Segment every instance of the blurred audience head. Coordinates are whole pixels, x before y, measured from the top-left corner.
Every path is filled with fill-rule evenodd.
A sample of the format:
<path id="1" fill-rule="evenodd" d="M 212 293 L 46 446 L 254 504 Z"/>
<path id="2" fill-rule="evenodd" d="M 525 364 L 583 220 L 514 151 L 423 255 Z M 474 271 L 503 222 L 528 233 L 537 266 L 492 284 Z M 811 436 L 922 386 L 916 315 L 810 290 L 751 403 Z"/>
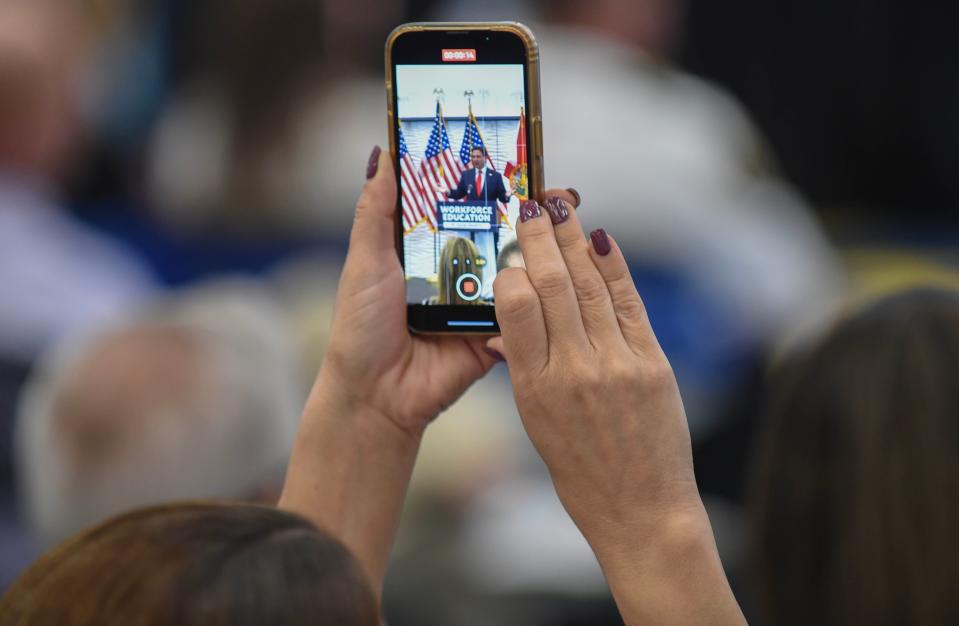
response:
<path id="1" fill-rule="evenodd" d="M 779 626 L 818 624 L 950 624 L 959 621 L 959 558 L 959 388 L 954 377 L 959 365 L 959 293 L 932 289 L 911 291 L 885 298 L 844 319 L 818 344 L 785 363 L 774 377 L 767 406 L 766 427 L 759 452 L 754 493 L 756 577 L 768 623 Z"/>
<path id="2" fill-rule="evenodd" d="M 209 78 L 219 82 L 232 109 L 238 152 L 245 152 L 271 142 L 275 134 L 285 129 L 297 103 L 316 85 L 323 61 L 321 7 L 313 0 L 284 0 L 266 3 L 256 0 L 242 0 L 233 4 L 230 11 L 224 12 L 219 5 L 211 4 L 204 15 L 207 49 L 204 56 L 208 63 Z"/>
<path id="3" fill-rule="evenodd" d="M 330 59 L 335 61 L 335 66 L 330 69 L 335 73 L 338 65 L 340 70 L 360 69 L 381 74 L 383 65 L 383 46 L 390 31 L 405 20 L 408 2 L 398 2 L 391 0 L 357 0 L 350 2 L 344 2 L 340 0 L 321 0 L 324 26 L 325 50 Z"/>
<path id="4" fill-rule="evenodd" d="M 17 414 L 16 459 L 23 510 L 29 525 L 42 544 L 49 545 L 85 526 L 131 507 L 180 499 L 215 497 L 271 501 L 278 493 L 295 430 L 301 401 L 299 373 L 285 330 L 288 324 L 265 295 L 250 285 L 225 282 L 198 287 L 163 301 L 126 323 L 67 343 L 44 359 L 26 385 Z"/>
<path id="5" fill-rule="evenodd" d="M 62 0 L 38 0 L 32 1 L 0 0 L 0 169 L 15 175 L 46 182 L 61 175 L 67 159 L 79 135 L 79 81 L 88 50 L 89 23 L 85 23 L 76 4 Z"/>
<path id="6" fill-rule="evenodd" d="M 592 0 L 588 3 L 577 0 L 539 0 L 541 12 L 547 19 L 597 33 L 621 42 L 638 46 L 650 53 L 666 55 L 671 51 L 676 41 L 685 0 Z"/>
<path id="7" fill-rule="evenodd" d="M 294 206 L 297 190 L 293 174 L 297 169 L 303 121 L 319 98 L 325 61 L 322 5 L 314 0 L 283 0 L 276 2 L 241 0 L 224 13 L 221 6 L 207 2 L 187 10 L 186 44 L 181 44 L 180 56 L 189 59 L 167 109 L 154 131 L 149 161 L 151 195 L 160 219 L 174 227 L 226 234 L 259 235 L 289 229 L 303 208 Z"/>
<path id="8" fill-rule="evenodd" d="M 51 550 L 27 570 L 0 601 L 0 626 L 55 624 L 62 626 L 101 625 L 168 625 L 290 626 L 304 624 L 340 624 L 375 626 L 379 623 L 374 595 L 356 560 L 342 544 L 296 515 L 269 507 L 240 504 L 187 503 L 144 509 L 119 516 L 86 531 Z"/>

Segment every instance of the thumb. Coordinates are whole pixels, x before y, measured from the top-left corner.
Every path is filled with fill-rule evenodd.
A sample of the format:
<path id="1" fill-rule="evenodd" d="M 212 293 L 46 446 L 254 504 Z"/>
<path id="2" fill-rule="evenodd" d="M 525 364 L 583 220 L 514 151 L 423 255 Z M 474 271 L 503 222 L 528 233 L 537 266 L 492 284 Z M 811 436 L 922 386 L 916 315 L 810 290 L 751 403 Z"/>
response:
<path id="1" fill-rule="evenodd" d="M 367 168 L 367 181 L 357 203 L 350 239 L 350 251 L 357 254 L 366 255 L 370 254 L 381 256 L 385 250 L 392 250 L 395 245 L 396 193 L 396 181 L 390 156 L 376 145 L 371 154 Z"/>

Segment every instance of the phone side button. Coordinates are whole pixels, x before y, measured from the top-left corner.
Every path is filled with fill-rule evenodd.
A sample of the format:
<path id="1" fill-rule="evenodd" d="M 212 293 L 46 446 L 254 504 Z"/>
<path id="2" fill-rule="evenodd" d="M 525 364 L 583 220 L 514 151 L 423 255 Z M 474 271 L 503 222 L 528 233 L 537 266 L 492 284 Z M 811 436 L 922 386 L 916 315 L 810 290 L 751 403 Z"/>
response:
<path id="1" fill-rule="evenodd" d="M 542 158 L 542 125 L 540 117 L 533 118 L 532 131 L 532 138 L 537 160 Z"/>

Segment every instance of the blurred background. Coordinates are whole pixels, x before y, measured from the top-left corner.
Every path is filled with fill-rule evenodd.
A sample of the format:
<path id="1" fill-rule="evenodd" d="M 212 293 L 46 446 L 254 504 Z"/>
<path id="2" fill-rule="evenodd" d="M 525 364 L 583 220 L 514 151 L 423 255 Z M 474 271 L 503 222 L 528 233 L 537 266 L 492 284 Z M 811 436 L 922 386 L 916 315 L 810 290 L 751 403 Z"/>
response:
<path id="1" fill-rule="evenodd" d="M 0 589 L 42 550 L 87 524 L 139 504 L 194 496 L 275 501 L 302 403 L 323 355 L 338 273 L 369 150 L 388 144 L 383 87 L 383 43 L 392 27 L 410 20 L 519 20 L 531 25 L 541 45 L 547 186 L 574 186 L 584 197 L 580 215 L 587 228 L 605 227 L 621 243 L 683 392 L 693 438 L 697 475 L 728 575 L 753 624 L 756 600 L 750 572 L 748 493 L 769 363 L 808 341 L 849 304 L 916 284 L 957 285 L 956 224 L 959 190 L 959 77 L 952 5 L 913 8 L 889 1 L 505 0 L 236 0 L 229 4 L 179 0 L 0 0 Z M 498 366 L 430 429 L 413 482 L 385 598 L 389 624 L 621 624 L 590 550 L 565 515 L 515 413 L 505 366 Z"/>

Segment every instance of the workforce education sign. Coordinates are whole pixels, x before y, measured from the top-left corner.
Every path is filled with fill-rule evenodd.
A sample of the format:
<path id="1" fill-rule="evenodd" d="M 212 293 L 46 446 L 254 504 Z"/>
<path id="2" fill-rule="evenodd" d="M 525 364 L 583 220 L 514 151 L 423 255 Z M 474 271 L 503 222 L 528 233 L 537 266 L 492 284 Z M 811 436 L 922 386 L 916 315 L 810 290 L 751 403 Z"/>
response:
<path id="1" fill-rule="evenodd" d="M 495 202 L 470 201 L 464 202 L 456 202 L 438 201 L 437 206 L 437 219 L 439 228 L 446 230 L 491 230 L 497 226 L 497 208 Z"/>

